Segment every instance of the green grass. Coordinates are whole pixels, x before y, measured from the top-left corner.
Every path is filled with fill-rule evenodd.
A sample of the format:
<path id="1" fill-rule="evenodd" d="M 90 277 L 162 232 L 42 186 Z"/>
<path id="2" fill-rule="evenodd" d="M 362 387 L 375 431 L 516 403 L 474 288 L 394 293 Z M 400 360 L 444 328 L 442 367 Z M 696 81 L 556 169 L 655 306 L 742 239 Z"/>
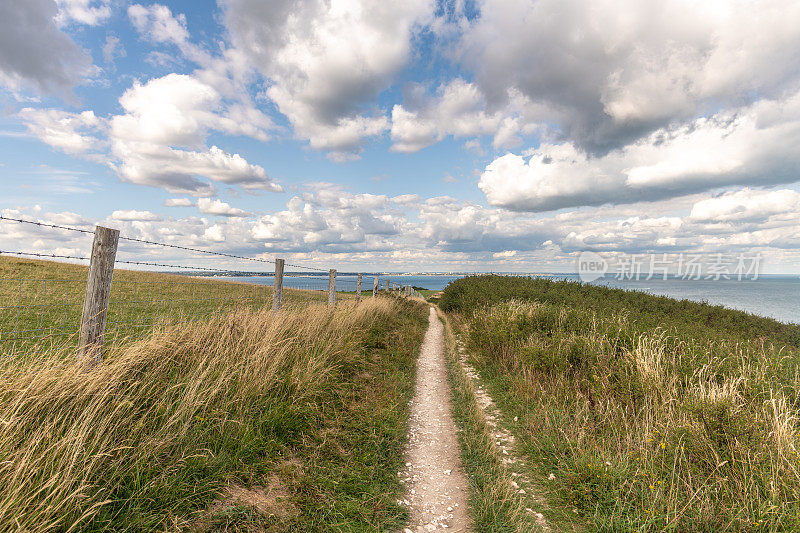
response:
<path id="1" fill-rule="evenodd" d="M 446 289 L 439 305 L 460 320 L 475 364 L 506 419 L 519 418 L 512 428 L 529 466 L 529 474 L 543 489 L 552 507 L 574 513 L 591 531 L 795 531 L 800 529 L 800 441 L 797 424 L 800 405 L 800 327 L 720 307 L 574 283 L 537 279 L 483 276 L 457 280 Z"/>
<path id="2" fill-rule="evenodd" d="M 42 352 L 66 344 L 75 345 L 85 291 L 88 266 L 23 259 L 1 256 L 0 261 L 0 341 L 0 353 Z M 220 310 L 241 307 L 256 309 L 272 306 L 272 287 L 214 279 L 115 269 L 107 318 L 106 343 L 110 345 L 140 337 L 152 329 L 153 324 L 207 317 Z M 327 301 L 327 292 L 284 288 L 284 306 L 304 306 L 310 303 Z M 352 299 L 352 295 L 341 293 L 339 298 Z"/>
<path id="3" fill-rule="evenodd" d="M 278 312 L 243 309 L 201 320 L 159 326 L 147 339 L 111 349 L 101 365 L 88 368 L 59 352 L 22 360 L 5 359 L 0 367 L 0 530 L 53 531 L 370 531 L 399 529 L 407 520 L 406 510 L 396 502 L 404 490 L 396 474 L 402 465 L 409 401 L 413 393 L 415 361 L 427 323 L 424 304 L 384 297 L 340 304 L 335 311 L 322 304 Z"/>
<path id="4" fill-rule="evenodd" d="M 645 329 L 667 326 L 691 332 L 692 336 L 713 338 L 720 333 L 742 339 L 750 339 L 764 336 L 782 343 L 800 347 L 800 327 L 771 319 L 715 305 L 651 295 L 636 291 L 630 291 L 586 284 L 574 281 L 556 281 L 544 278 L 537 278 L 484 275 L 464 277 L 449 284 L 439 304 L 445 312 L 455 311 L 462 313 L 488 308 L 493 304 L 513 300 L 529 300 L 553 305 L 585 310 L 608 315 L 615 312 L 627 314 L 627 318 L 638 327 Z"/>
<path id="5" fill-rule="evenodd" d="M 493 435 L 483 413 L 477 403 L 474 390 L 459 361 L 453 332 L 449 321 L 445 315 L 445 351 L 449 382 L 452 394 L 454 420 L 458 428 L 462 462 L 469 479 L 469 502 L 475 529 L 482 532 L 532 532 L 541 530 L 532 516 L 525 511 L 526 504 L 511 486 L 512 477 L 510 472 L 503 464 L 495 448 Z"/>

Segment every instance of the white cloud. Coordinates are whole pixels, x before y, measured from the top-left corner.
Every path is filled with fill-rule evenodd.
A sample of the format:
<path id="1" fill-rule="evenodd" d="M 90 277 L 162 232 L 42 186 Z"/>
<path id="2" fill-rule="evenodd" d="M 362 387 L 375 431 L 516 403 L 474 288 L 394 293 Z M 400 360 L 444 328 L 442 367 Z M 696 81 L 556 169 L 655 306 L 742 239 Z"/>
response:
<path id="1" fill-rule="evenodd" d="M 154 79 L 143 85 L 136 83 L 121 96 L 120 102 L 126 114 L 111 117 L 112 154 L 121 161 L 117 169 L 120 176 L 127 181 L 164 188 L 168 191 L 201 195 L 212 193 L 210 185 L 196 176 L 201 176 L 217 182 L 240 185 L 244 188 L 280 191 L 281 187 L 271 181 L 262 167 L 250 164 L 238 154 L 230 154 L 214 145 L 206 149 L 205 141 L 211 129 L 228 133 L 240 133 L 244 130 L 235 118 L 240 111 L 234 106 L 232 111 L 224 107 L 220 96 L 214 88 L 188 75 L 170 74 L 161 78 Z"/>
<path id="2" fill-rule="evenodd" d="M 352 194 L 330 184 L 315 184 L 312 191 L 290 199 L 285 210 L 259 218 L 252 228 L 251 233 L 252 238 L 262 242 L 268 250 L 298 252 L 323 251 L 329 253 L 336 253 L 371 250 L 387 250 L 394 247 L 402 238 L 402 217 L 395 207 L 412 202 L 413 198 L 396 198 L 391 201 L 384 195 Z"/>
<path id="3" fill-rule="evenodd" d="M 6 6 L 0 19 L 0 77 L 0 83 L 13 91 L 18 91 L 30 86 L 47 93 L 58 93 L 69 97 L 73 87 L 92 72 L 91 58 L 76 45 L 74 41 L 57 27 L 55 21 L 58 11 L 56 4 L 53 0 L 26 0 Z"/>
<path id="4" fill-rule="evenodd" d="M 99 25 L 107 20 L 111 14 L 110 0 L 56 0 L 59 10 L 55 20 L 61 26 L 73 21 L 82 24 L 93 26 Z"/>
<path id="5" fill-rule="evenodd" d="M 209 198 L 199 198 L 197 201 L 197 207 L 201 213 L 218 216 L 233 217 L 245 217 L 251 214 L 241 209 L 231 207 L 230 205 L 218 199 L 213 200 Z"/>
<path id="6" fill-rule="evenodd" d="M 391 198 L 391 201 L 396 204 L 403 205 L 408 205 L 406 204 L 413 205 L 419 203 L 420 199 L 419 195 L 415 194 L 405 194 L 403 195 L 399 195 Z"/>
<path id="7" fill-rule="evenodd" d="M 104 128 L 104 122 L 95 115 L 91 110 L 78 113 L 74 113 L 53 109 L 43 109 L 23 108 L 18 114 L 19 118 L 26 123 L 28 130 L 34 135 L 44 142 L 67 153 L 76 154 L 89 152 L 101 148 L 102 140 L 95 135 Z"/>
<path id="8" fill-rule="evenodd" d="M 624 145 L 676 120 L 690 120 L 704 113 L 705 109 L 752 102 L 764 97 L 777 98 L 784 91 L 797 86 L 800 72 L 796 68 L 796 58 L 800 51 L 800 32 L 795 31 L 800 17 L 800 4 L 791 0 L 723 1 L 667 0 L 657 3 L 611 0 L 481 0 L 479 18 L 470 24 L 456 50 L 463 64 L 476 72 L 476 82 L 493 105 L 504 105 L 511 91 L 518 91 L 539 107 L 539 113 L 530 120 L 556 125 L 558 131 L 581 148 L 597 154 Z"/>
<path id="9" fill-rule="evenodd" d="M 446 197 L 421 199 L 350 193 L 337 186 L 321 183 L 290 199 L 284 210 L 257 218 L 240 217 L 222 218 L 205 217 L 163 218 L 146 211 L 117 212 L 97 223 L 120 229 L 125 236 L 250 256 L 275 254 L 304 264 L 396 269 L 485 269 L 488 264 L 500 261 L 507 270 L 572 270 L 576 252 L 591 250 L 608 253 L 715 253 L 762 252 L 769 269 L 777 261 L 788 265 L 800 258 L 800 193 L 793 190 L 740 190 L 716 197 L 697 195 L 677 203 L 664 201 L 613 208 L 604 207 L 533 217 L 527 214 L 486 207 Z M 74 249 L 79 256 L 87 254 L 85 236 L 0 221 L 0 247 L 27 242 L 25 251 L 52 251 L 55 247 Z M 121 258 L 134 258 L 145 250 L 160 261 L 220 268 L 249 269 L 253 266 L 217 258 L 192 258 L 189 264 L 185 252 L 167 249 L 141 248 L 134 242 L 120 250 Z M 95 225 L 76 213 L 42 213 L 34 208 L 26 211 L 3 210 L 2 215 L 90 228 Z"/>
<path id="10" fill-rule="evenodd" d="M 249 110 L 237 102 L 228 105 L 215 89 L 188 75 L 170 74 L 143 84 L 137 82 L 121 96 L 120 103 L 125 112 L 107 119 L 98 117 L 91 111 L 74 113 L 53 109 L 24 108 L 18 115 L 27 125 L 30 132 L 46 143 L 68 153 L 81 154 L 108 165 L 124 180 L 134 183 L 163 188 L 170 192 L 202 196 L 214 194 L 214 185 L 205 180 L 239 186 L 249 190 L 266 190 L 278 192 L 283 189 L 271 180 L 261 166 L 251 164 L 238 154 L 231 154 L 215 145 L 206 146 L 206 139 L 212 130 L 232 134 L 246 134 L 263 139 L 271 122 L 256 111 Z"/>
<path id="11" fill-rule="evenodd" d="M 204 239 L 215 243 L 220 243 L 225 242 L 225 237 L 222 226 L 216 224 L 204 230 L 203 237 Z"/>
<path id="12" fill-rule="evenodd" d="M 146 210 L 117 210 L 112 213 L 111 218 L 120 221 L 158 221 L 163 220 L 163 217 L 159 215 Z"/>
<path id="13" fill-rule="evenodd" d="M 187 198 L 169 198 L 164 201 L 164 206 L 169 207 L 188 207 L 195 206 L 191 199 Z"/>
<path id="14" fill-rule="evenodd" d="M 433 120 L 422 117 L 417 113 L 407 111 L 403 106 L 398 104 L 392 108 L 392 122 L 391 135 L 393 142 L 392 150 L 405 153 L 415 152 L 433 144 L 441 139 L 438 125 Z"/>
<path id="15" fill-rule="evenodd" d="M 55 213 L 44 213 L 45 220 L 55 224 L 81 228 L 85 229 L 93 226 L 90 220 L 77 213 L 66 211 L 65 212 Z M 41 208 L 37 209 L 33 211 L 40 212 Z"/>
<path id="16" fill-rule="evenodd" d="M 167 43 L 176 45 L 183 51 L 195 52 L 194 47 L 189 42 L 189 34 L 186 24 L 186 17 L 182 13 L 174 16 L 169 8 L 163 5 L 155 4 L 146 7 L 139 4 L 129 5 L 127 12 L 130 20 L 139 33 L 146 35 L 149 39 L 157 43 Z"/>
<path id="17" fill-rule="evenodd" d="M 765 185 L 794 182 L 800 179 L 800 156 L 796 149 L 800 139 L 800 92 L 779 100 L 763 100 L 735 111 L 723 111 L 710 118 L 700 118 L 689 125 L 659 130 L 636 142 L 598 157 L 593 157 L 569 142 L 560 144 L 544 143 L 537 149 L 528 151 L 528 161 L 519 155 L 507 154 L 489 163 L 478 184 L 491 204 L 518 210 L 544 211 L 558 208 L 660 199 L 735 184 Z"/>
<path id="18" fill-rule="evenodd" d="M 437 142 L 450 135 L 457 138 L 492 135 L 494 148 L 507 148 L 519 145 L 522 141 L 518 134 L 531 134 L 542 128 L 525 117 L 531 113 L 532 107 L 528 99 L 516 93 L 502 108 L 491 112 L 487 110 L 487 103 L 479 87 L 460 78 L 456 78 L 439 86 L 434 97 L 427 97 L 421 94 L 422 88 L 418 86 L 409 94 L 410 106 L 416 109 L 410 110 L 399 104 L 393 107 L 391 136 L 394 143 L 391 150 L 402 152 L 415 152 Z"/>
<path id="19" fill-rule="evenodd" d="M 112 34 L 108 34 L 104 43 L 101 47 L 105 63 L 113 66 L 114 62 L 116 58 L 126 57 L 127 53 L 118 36 Z"/>
<path id="20" fill-rule="evenodd" d="M 517 250 L 508 250 L 501 252 L 497 252 L 493 254 L 493 258 L 500 259 L 507 259 L 512 258 L 517 254 Z"/>
<path id="21" fill-rule="evenodd" d="M 309 140 L 313 148 L 343 152 L 357 151 L 363 138 L 380 134 L 389 126 L 385 117 L 367 110 L 379 93 L 390 85 L 395 75 L 408 61 L 411 51 L 410 41 L 416 27 L 431 18 L 434 6 L 431 0 L 413 0 L 405 2 L 327 1 L 317 0 L 271 2 L 269 10 L 264 8 L 262 3 L 254 0 L 225 0 L 225 19 L 236 48 L 243 51 L 261 74 L 270 80 L 267 94 L 290 121 L 298 137 Z"/>
<path id="22" fill-rule="evenodd" d="M 142 37 L 154 45 L 175 45 L 183 57 L 168 54 L 161 50 L 154 50 L 148 53 L 146 60 L 155 66 L 173 69 L 185 59 L 200 66 L 192 75 L 201 82 L 212 87 L 224 97 L 236 102 L 237 116 L 233 116 L 234 105 L 231 105 L 232 118 L 242 119 L 236 124 L 237 134 L 251 135 L 263 141 L 267 138 L 258 130 L 271 128 L 271 121 L 262 113 L 256 109 L 250 97 L 250 85 L 253 81 L 252 70 L 244 54 L 221 41 L 214 43 L 215 55 L 207 51 L 202 47 L 192 42 L 185 15 L 181 13 L 173 14 L 169 8 L 160 4 L 145 6 L 135 4 L 128 7 L 128 15 L 131 22 Z"/>
<path id="23" fill-rule="evenodd" d="M 715 222 L 760 222 L 772 217 L 777 217 L 797 221 L 797 217 L 800 212 L 800 193 L 794 190 L 786 189 L 767 191 L 761 191 L 746 188 L 736 191 L 732 191 L 720 196 L 699 201 L 693 205 L 691 212 L 691 218 L 698 221 Z"/>

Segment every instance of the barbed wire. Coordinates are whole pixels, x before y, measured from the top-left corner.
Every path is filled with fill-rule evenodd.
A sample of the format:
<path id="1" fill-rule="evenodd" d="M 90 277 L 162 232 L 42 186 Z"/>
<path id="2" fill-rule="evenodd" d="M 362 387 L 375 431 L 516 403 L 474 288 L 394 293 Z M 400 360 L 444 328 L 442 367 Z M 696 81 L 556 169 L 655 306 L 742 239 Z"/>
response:
<path id="1" fill-rule="evenodd" d="M 19 255 L 39 257 L 58 258 L 72 259 L 83 260 L 90 260 L 90 258 L 85 257 L 64 255 L 52 254 L 47 254 L 27 252 L 22 252 L 8 251 L 0 250 L 0 254 L 4 254 Z"/>
<path id="2" fill-rule="evenodd" d="M 313 267 L 302 265 L 293 264 L 289 263 L 285 263 L 285 266 L 304 269 L 317 271 L 322 272 L 328 272 L 328 269 Z"/>
<path id="3" fill-rule="evenodd" d="M 127 241 L 188 251 L 237 259 L 270 264 L 275 264 L 275 260 L 271 260 L 256 258 L 206 250 L 190 247 L 153 241 L 120 235 L 119 239 Z M 8 217 L 0 215 L 0 220 L 10 221 L 35 225 L 43 227 L 48 227 L 90 234 L 94 234 L 94 231 L 86 230 L 77 228 Z M 292 267 L 323 272 L 327 269 L 287 263 L 284 265 Z M 209 270 L 227 271 L 229 270 L 211 269 Z M 61 257 L 52 254 L 50 257 Z M 170 266 L 168 265 L 155 265 L 158 266 Z"/>
<path id="4" fill-rule="evenodd" d="M 43 227 L 47 227 L 66 230 L 84 233 L 89 234 L 94 234 L 95 231 L 76 228 L 53 224 L 46 223 L 15 218 L 7 217 L 0 215 L 0 220 L 13 221 L 13 222 L 24 223 L 35 225 Z"/>
<path id="5" fill-rule="evenodd" d="M 206 254 L 253 261 L 274 264 L 275 260 L 268 260 L 237 255 L 211 251 L 178 245 L 165 243 L 161 243 L 144 239 L 140 239 L 131 237 L 120 236 L 119 239 L 131 242 L 135 242 L 145 244 L 165 247 Z"/>
<path id="6" fill-rule="evenodd" d="M 198 270 L 220 272 L 235 274 L 243 274 L 250 275 L 254 274 L 265 275 L 270 275 L 270 273 L 251 272 L 226 269 L 222 269 L 206 267 L 175 265 L 144 261 L 122 260 L 115 260 L 115 263 L 162 267 L 166 267 L 187 270 Z"/>
<path id="7" fill-rule="evenodd" d="M 198 270 L 220 272 L 234 274 L 238 274 L 251 275 L 255 274 L 264 275 L 271 275 L 269 273 L 242 271 L 227 269 L 222 269 L 206 267 L 179 265 L 168 264 L 144 261 L 122 260 L 116 258 L 115 263 L 174 268 L 185 270 Z M 27 256 L 37 257 L 58 258 L 85 260 L 91 260 L 87 257 L 53 254 L 48 254 L 28 252 L 23 252 L 0 250 L 0 254 L 5 254 Z"/>

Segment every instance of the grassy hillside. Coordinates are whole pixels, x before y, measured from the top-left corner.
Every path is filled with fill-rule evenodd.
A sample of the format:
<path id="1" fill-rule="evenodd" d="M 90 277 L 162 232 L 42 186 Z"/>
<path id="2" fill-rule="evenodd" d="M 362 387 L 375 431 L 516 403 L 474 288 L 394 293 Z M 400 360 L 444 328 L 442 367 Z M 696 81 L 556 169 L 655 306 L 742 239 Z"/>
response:
<path id="1" fill-rule="evenodd" d="M 88 270 L 87 266 L 0 256 L 0 353 L 24 353 L 36 347 L 44 351 L 67 342 L 74 344 L 75 334 L 78 329 Z M 147 333 L 155 322 L 176 321 L 208 316 L 219 310 L 235 306 L 255 309 L 272 306 L 272 288 L 268 286 L 239 283 L 222 280 L 118 269 L 114 273 L 107 320 L 106 339 L 109 344 Z M 317 301 L 327 301 L 327 293 L 284 288 L 284 305 L 289 306 L 305 305 Z M 345 300 L 353 296 L 341 295 Z"/>
<path id="2" fill-rule="evenodd" d="M 404 522 L 405 510 L 396 503 L 402 489 L 395 473 L 401 468 L 408 404 L 413 388 L 414 361 L 426 326 L 426 306 L 392 298 L 375 298 L 357 305 L 344 303 L 333 311 L 322 305 L 294 311 L 238 311 L 202 322 L 188 322 L 158 329 L 150 338 L 112 351 L 103 364 L 89 370 L 58 354 L 26 361 L 5 360 L 0 367 L 0 530 L 37 531 L 317 531 L 321 530 L 366 531 L 397 528 Z"/>
<path id="3" fill-rule="evenodd" d="M 445 291 L 439 303 L 460 325 L 478 367 L 508 420 L 516 418 L 514 429 L 532 474 L 552 504 L 572 510 L 593 531 L 800 531 L 800 467 L 797 419 L 800 406 L 800 327 L 714 306 L 580 284 L 537 279 L 482 276 L 455 281 Z"/>

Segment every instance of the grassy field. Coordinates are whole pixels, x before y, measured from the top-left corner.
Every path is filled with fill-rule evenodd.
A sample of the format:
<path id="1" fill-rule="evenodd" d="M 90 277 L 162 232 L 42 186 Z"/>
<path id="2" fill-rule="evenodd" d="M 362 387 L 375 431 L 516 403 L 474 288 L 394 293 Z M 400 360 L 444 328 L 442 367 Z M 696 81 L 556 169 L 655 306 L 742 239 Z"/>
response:
<path id="1" fill-rule="evenodd" d="M 800 327 L 720 307 L 568 282 L 480 275 L 456 281 L 446 289 L 439 302 L 467 341 L 475 365 L 508 421 L 517 416 L 513 428 L 532 476 L 552 507 L 570 511 L 591 531 L 800 531 L 800 466 L 797 419 L 800 406 Z M 547 517 L 552 524 L 559 524 L 557 515 Z"/>
<path id="2" fill-rule="evenodd" d="M 396 502 L 403 491 L 396 474 L 402 465 L 408 405 L 413 391 L 415 360 L 427 323 L 426 305 L 385 296 L 360 302 L 343 302 L 334 311 L 321 304 L 277 312 L 244 308 L 205 319 L 158 326 L 146 339 L 110 349 L 102 365 L 89 369 L 62 353 L 50 352 L 36 358 L 2 360 L 0 369 L 0 531 L 372 531 L 397 529 L 406 521 L 406 510 Z"/>
<path id="3" fill-rule="evenodd" d="M 32 350 L 45 351 L 63 344 L 74 344 L 79 324 L 88 270 L 86 266 L 0 256 L 0 353 L 24 353 Z M 107 318 L 106 339 L 109 344 L 140 337 L 150 331 L 153 324 L 208 316 L 220 310 L 235 307 L 258 309 L 272 306 L 272 286 L 239 283 L 223 280 L 115 269 Z M 327 292 L 284 288 L 284 306 L 301 306 L 316 302 L 327 301 Z M 351 299 L 352 294 L 340 294 L 340 298 Z"/>

